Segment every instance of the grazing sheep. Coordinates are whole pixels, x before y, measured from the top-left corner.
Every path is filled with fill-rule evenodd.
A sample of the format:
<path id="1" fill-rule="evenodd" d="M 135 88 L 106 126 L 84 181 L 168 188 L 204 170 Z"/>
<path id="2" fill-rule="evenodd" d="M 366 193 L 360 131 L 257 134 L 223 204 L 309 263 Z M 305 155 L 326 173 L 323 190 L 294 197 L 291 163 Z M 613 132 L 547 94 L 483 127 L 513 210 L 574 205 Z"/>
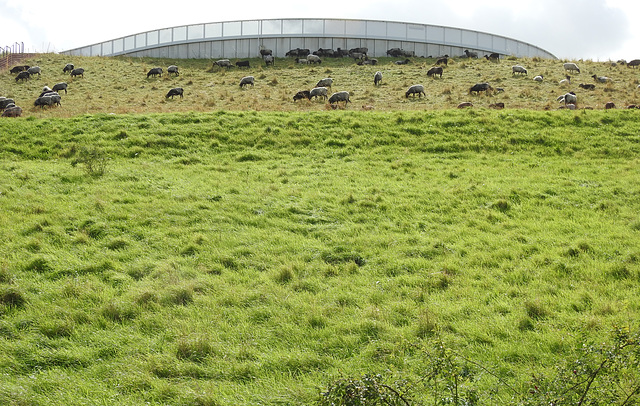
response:
<path id="1" fill-rule="evenodd" d="M 22 113 L 22 109 L 18 106 L 13 105 L 13 106 L 5 108 L 2 114 L 2 117 L 20 117 Z"/>
<path id="2" fill-rule="evenodd" d="M 378 60 L 374 58 L 368 59 L 370 58 L 365 57 L 365 59 L 358 62 L 357 61 L 357 65 L 376 65 L 378 62 Z"/>
<path id="3" fill-rule="evenodd" d="M 10 73 L 15 74 L 19 73 L 20 72 L 28 70 L 30 66 L 26 65 L 20 65 L 13 67 L 10 71 Z"/>
<path id="4" fill-rule="evenodd" d="M 330 105 L 336 104 L 337 106 L 338 102 L 343 101 L 345 104 L 345 108 L 348 102 L 350 102 L 349 97 L 349 92 L 345 91 L 341 91 L 339 92 L 333 93 L 329 100 L 328 100 Z"/>
<path id="5" fill-rule="evenodd" d="M 397 65 L 403 65 L 411 63 L 409 59 L 404 59 L 406 60 L 398 60 L 393 62 Z"/>
<path id="6" fill-rule="evenodd" d="M 293 100 L 294 102 L 298 100 L 306 99 L 310 100 L 310 92 L 309 90 L 305 90 L 303 91 L 299 91 L 293 96 Z"/>
<path id="7" fill-rule="evenodd" d="M 68 86 L 66 82 L 62 82 L 58 83 L 53 86 L 52 91 L 58 92 L 62 90 L 64 90 L 65 94 L 67 94 L 67 90 Z"/>
<path id="8" fill-rule="evenodd" d="M 229 59 L 221 59 L 223 60 L 218 60 L 213 62 L 213 66 L 216 66 L 228 68 L 232 67 L 232 65 Z"/>
<path id="9" fill-rule="evenodd" d="M 305 58 L 311 53 L 309 49 L 296 48 L 288 51 L 285 55 L 285 56 L 290 57 L 300 57 Z"/>
<path id="10" fill-rule="evenodd" d="M 412 57 L 416 54 L 412 51 L 406 51 L 400 48 L 391 48 L 386 52 L 387 56 L 394 57 Z"/>
<path id="11" fill-rule="evenodd" d="M 523 66 L 519 65 L 516 65 L 512 66 L 512 75 L 517 74 L 515 73 L 527 75 L 527 71 Z"/>
<path id="12" fill-rule="evenodd" d="M 422 84 L 416 84 L 418 85 L 413 85 L 405 92 L 405 96 L 407 99 L 409 95 L 413 95 L 414 98 L 416 93 L 421 98 L 424 94 L 426 98 L 426 94 L 424 90 L 424 86 Z"/>
<path id="13" fill-rule="evenodd" d="M 469 108 L 473 107 L 473 104 L 470 102 L 462 102 L 456 107 L 460 109 L 465 108 Z"/>
<path id="14" fill-rule="evenodd" d="M 563 86 L 566 85 L 570 85 L 571 79 L 572 78 L 568 75 L 567 75 L 564 77 L 566 78 L 559 81 L 559 85 Z"/>
<path id="15" fill-rule="evenodd" d="M 348 53 L 351 55 L 351 54 L 358 53 L 364 54 L 366 56 L 368 52 L 368 48 L 366 47 L 358 47 L 350 49 Z"/>
<path id="16" fill-rule="evenodd" d="M 248 60 L 245 60 L 241 61 L 236 61 L 235 63 L 236 67 L 243 67 L 250 68 L 250 61 Z"/>
<path id="17" fill-rule="evenodd" d="M 316 87 L 311 90 L 309 94 L 309 100 L 314 97 L 317 98 L 317 97 L 321 97 L 326 100 L 328 97 L 328 89 L 325 87 Z"/>
<path id="18" fill-rule="evenodd" d="M 272 50 L 270 49 L 261 49 L 259 52 L 261 57 L 263 58 L 267 56 L 272 56 Z"/>
<path id="19" fill-rule="evenodd" d="M 635 59 L 627 63 L 627 67 L 636 67 L 640 65 L 640 59 Z"/>
<path id="20" fill-rule="evenodd" d="M 295 58 L 295 62 L 298 64 L 308 64 L 308 60 L 305 58 Z"/>
<path id="21" fill-rule="evenodd" d="M 598 82 L 603 83 L 611 82 L 612 81 L 609 77 L 603 76 L 598 76 L 594 74 L 591 77 Z"/>
<path id="22" fill-rule="evenodd" d="M 38 66 L 34 66 L 29 68 L 28 67 L 27 72 L 31 75 L 38 74 L 39 77 L 41 74 L 41 68 Z"/>
<path id="23" fill-rule="evenodd" d="M 587 90 L 595 90 L 595 85 L 593 84 L 585 84 L 581 83 L 580 85 L 579 83 L 579 87 L 584 89 Z"/>
<path id="24" fill-rule="evenodd" d="M 489 105 L 489 108 L 496 109 L 503 109 L 505 108 L 505 104 L 502 102 L 497 102 Z"/>
<path id="25" fill-rule="evenodd" d="M 428 70 L 427 75 L 429 77 L 434 77 L 437 75 L 439 75 L 441 79 L 442 78 L 443 72 L 443 68 L 439 66 L 437 67 L 433 67 Z"/>
<path id="26" fill-rule="evenodd" d="M 174 74 L 177 76 L 179 76 L 179 73 L 178 66 L 174 65 L 170 65 L 167 69 L 169 75 Z"/>
<path id="27" fill-rule="evenodd" d="M 607 102 L 604 107 L 606 109 L 614 109 L 616 107 L 614 103 L 615 102 Z"/>
<path id="28" fill-rule="evenodd" d="M 0 97 L 0 109 L 5 109 L 9 107 L 10 105 L 15 104 L 15 103 L 14 99 L 2 97 Z"/>
<path id="29" fill-rule="evenodd" d="M 40 106 L 42 110 L 46 106 L 52 106 L 54 103 L 53 98 L 50 96 L 43 96 L 37 98 L 34 103 L 34 107 Z"/>
<path id="30" fill-rule="evenodd" d="M 72 70 L 70 76 L 73 77 L 79 76 L 84 77 L 84 69 L 82 68 L 76 68 Z"/>
<path id="31" fill-rule="evenodd" d="M 366 56 L 366 54 L 361 52 L 352 52 L 348 54 L 351 57 L 355 60 L 364 60 Z"/>
<path id="32" fill-rule="evenodd" d="M 495 62 L 499 62 L 500 58 L 498 53 L 492 53 L 488 55 L 485 55 L 485 57 L 488 61 Z"/>
<path id="33" fill-rule="evenodd" d="M 574 92 L 570 92 L 565 94 L 558 97 L 556 101 L 563 102 L 565 105 L 570 104 L 577 105 L 577 97 L 575 93 Z"/>
<path id="34" fill-rule="evenodd" d="M 180 96 L 180 98 L 183 98 L 183 92 L 184 94 L 183 88 L 173 88 L 169 90 L 166 96 L 166 98 L 172 97 L 171 98 L 173 99 L 174 96 Z"/>
<path id="35" fill-rule="evenodd" d="M 63 69 L 63 73 L 66 73 L 72 71 L 74 68 L 75 67 L 74 64 L 70 63 L 67 63 Z"/>
<path id="36" fill-rule="evenodd" d="M 317 82 L 316 86 L 314 87 L 325 87 L 330 88 L 332 87 L 333 79 L 331 78 L 324 78 Z"/>
<path id="37" fill-rule="evenodd" d="M 538 75 L 534 77 L 533 80 L 538 82 L 542 82 L 544 78 L 543 75 Z"/>
<path id="38" fill-rule="evenodd" d="M 39 97 L 40 97 L 48 93 L 52 92 L 52 89 L 45 85 L 43 88 Z"/>
<path id="39" fill-rule="evenodd" d="M 468 50 L 465 50 L 464 52 L 468 59 L 469 58 L 478 58 L 478 54 L 477 52 L 473 52 Z"/>
<path id="40" fill-rule="evenodd" d="M 320 57 L 332 57 L 335 53 L 336 52 L 332 49 L 326 48 L 328 49 L 319 48 L 317 51 L 313 52 L 313 55 L 316 55 Z"/>
<path id="41" fill-rule="evenodd" d="M 316 55 L 311 54 L 307 56 L 307 61 L 310 65 L 311 63 L 315 64 L 321 64 L 322 62 L 321 58 L 320 57 Z"/>
<path id="42" fill-rule="evenodd" d="M 273 67 L 274 63 L 274 57 L 271 55 L 266 55 L 263 57 L 264 63 L 265 61 L 265 66 L 272 65 Z"/>
<path id="43" fill-rule="evenodd" d="M 24 81 L 30 79 L 30 73 L 27 71 L 23 71 L 19 72 L 15 79 L 16 83 L 17 82 L 20 80 Z"/>
<path id="44" fill-rule="evenodd" d="M 565 63 L 564 62 L 563 67 L 566 70 L 564 71 L 570 72 L 577 71 L 575 72 L 580 73 L 580 70 L 578 66 L 574 63 Z"/>
<path id="45" fill-rule="evenodd" d="M 376 86 L 381 83 L 382 79 L 382 73 L 379 71 L 377 71 L 374 75 L 374 85 L 376 85 Z"/>
<path id="46" fill-rule="evenodd" d="M 239 86 L 242 88 L 243 88 L 248 85 L 254 86 L 254 77 L 252 76 L 246 76 L 241 79 L 240 82 Z"/>
<path id="47" fill-rule="evenodd" d="M 157 67 L 149 70 L 147 74 L 147 78 L 152 77 L 158 76 L 161 77 L 163 72 L 163 69 L 159 67 Z"/>
<path id="48" fill-rule="evenodd" d="M 486 83 L 479 83 L 472 86 L 469 90 L 469 94 L 473 94 L 474 92 L 478 94 L 483 91 L 486 92 L 493 89 L 489 84 L 489 83 L 484 82 Z"/>
<path id="49" fill-rule="evenodd" d="M 442 64 L 446 66 L 448 65 L 448 55 L 443 56 L 445 57 L 439 58 L 437 59 L 435 64 L 438 65 Z"/>

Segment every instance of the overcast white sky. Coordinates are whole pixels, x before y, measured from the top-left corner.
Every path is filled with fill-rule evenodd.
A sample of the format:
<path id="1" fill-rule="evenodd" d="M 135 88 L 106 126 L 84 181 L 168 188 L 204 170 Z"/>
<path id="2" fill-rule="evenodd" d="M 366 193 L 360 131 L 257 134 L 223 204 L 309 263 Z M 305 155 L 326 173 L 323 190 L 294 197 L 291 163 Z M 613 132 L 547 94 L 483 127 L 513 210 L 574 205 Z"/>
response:
<path id="1" fill-rule="evenodd" d="M 50 0 L 0 0 L 0 46 L 10 46 L 15 43 L 24 43 L 25 50 L 31 52 L 58 52 L 145 31 L 179 25 L 247 19 L 282 18 L 345 18 L 399 21 L 441 25 L 471 29 L 506 36 L 538 46 L 563 59 L 615 60 L 640 58 L 640 31 L 637 26 L 640 15 L 640 0 L 538 0 L 534 1 L 506 0 L 362 0 L 307 2 L 303 0 L 244 0 L 239 3 L 224 0 L 154 1 L 116 0 L 79 3 Z"/>

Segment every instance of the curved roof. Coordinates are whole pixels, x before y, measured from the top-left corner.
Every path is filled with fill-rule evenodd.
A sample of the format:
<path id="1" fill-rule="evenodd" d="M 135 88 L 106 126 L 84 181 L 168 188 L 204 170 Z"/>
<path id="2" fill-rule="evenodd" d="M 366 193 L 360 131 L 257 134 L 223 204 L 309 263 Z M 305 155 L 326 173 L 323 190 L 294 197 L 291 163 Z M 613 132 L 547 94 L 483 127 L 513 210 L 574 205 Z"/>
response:
<path id="1" fill-rule="evenodd" d="M 460 55 L 467 49 L 482 54 L 489 53 L 527 57 L 556 58 L 553 54 L 534 45 L 503 36 L 478 31 L 442 26 L 403 22 L 345 19 L 266 19 L 262 20 L 242 20 L 184 25 L 143 32 L 61 52 L 63 54 L 89 56 L 117 56 L 121 55 L 162 57 L 182 59 L 193 58 L 243 58 L 259 56 L 259 50 L 264 48 L 273 49 L 275 57 L 284 57 L 286 52 L 295 48 L 307 48 L 313 51 L 319 48 L 344 49 L 359 47 L 369 47 L 369 56 L 384 56 L 389 48 L 400 48 L 414 52 L 417 57 L 449 55 L 453 56 Z"/>

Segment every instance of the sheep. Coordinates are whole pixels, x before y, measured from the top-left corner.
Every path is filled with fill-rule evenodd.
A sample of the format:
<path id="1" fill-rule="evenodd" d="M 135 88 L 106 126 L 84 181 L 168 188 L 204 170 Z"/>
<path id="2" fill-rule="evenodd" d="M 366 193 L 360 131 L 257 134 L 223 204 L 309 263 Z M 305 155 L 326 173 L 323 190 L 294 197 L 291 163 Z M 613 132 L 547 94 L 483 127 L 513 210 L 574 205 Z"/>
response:
<path id="1" fill-rule="evenodd" d="M 580 73 L 580 70 L 578 66 L 574 63 L 565 63 L 564 62 L 563 67 L 566 70 L 564 71 L 570 72 L 577 71 L 575 72 Z"/>
<path id="2" fill-rule="evenodd" d="M 534 77 L 533 80 L 537 82 L 542 82 L 544 78 L 543 75 L 538 75 Z"/>
<path id="3" fill-rule="evenodd" d="M 52 89 L 49 87 L 45 85 L 42 90 L 40 96 L 40 97 L 48 93 L 52 92 Z"/>
<path id="4" fill-rule="evenodd" d="M 519 65 L 516 65 L 512 66 L 512 75 L 515 75 L 516 73 L 521 74 L 527 75 L 527 71 L 523 66 Z"/>
<path id="5" fill-rule="evenodd" d="M 595 90 L 595 85 L 593 84 L 585 84 L 581 83 L 580 82 L 579 87 L 584 89 L 587 90 Z"/>
<path id="6" fill-rule="evenodd" d="M 392 48 L 388 50 L 387 49 L 386 54 L 387 56 L 396 57 L 407 56 L 411 56 L 404 53 L 407 51 L 405 51 L 400 48 Z"/>
<path id="7" fill-rule="evenodd" d="M 443 56 L 445 57 L 439 58 L 437 59 L 435 64 L 438 65 L 442 64 L 446 66 L 448 65 L 448 59 L 449 59 L 447 55 Z"/>
<path id="8" fill-rule="evenodd" d="M 498 53 L 492 53 L 488 55 L 485 55 L 485 58 L 489 61 L 495 62 L 499 62 L 499 58 L 500 58 Z"/>
<path id="9" fill-rule="evenodd" d="M 70 76 L 73 77 L 79 76 L 84 77 L 84 69 L 82 68 L 76 68 L 71 71 Z"/>
<path id="10" fill-rule="evenodd" d="M 331 78 L 324 78 L 317 82 L 316 86 L 314 87 L 325 87 L 330 88 L 332 87 L 333 79 Z"/>
<path id="11" fill-rule="evenodd" d="M 412 85 L 405 93 L 405 97 L 408 99 L 409 95 L 413 95 L 414 98 L 416 93 L 420 98 L 424 94 L 426 98 L 426 94 L 424 90 L 424 86 L 422 84 L 418 84 L 416 85 Z"/>
<path id="12" fill-rule="evenodd" d="M 464 52 L 468 59 L 469 58 L 478 58 L 478 54 L 477 52 L 473 52 L 468 50 L 465 50 Z"/>
<path id="13" fill-rule="evenodd" d="M 328 100 L 330 105 L 336 104 L 337 106 L 338 102 L 343 101 L 345 104 L 345 108 L 348 102 L 350 102 L 349 97 L 349 92 L 345 91 L 341 91 L 339 92 L 333 93 L 329 100 Z"/>
<path id="14" fill-rule="evenodd" d="M 177 76 L 179 76 L 179 73 L 178 66 L 174 65 L 169 65 L 167 69 L 169 75 L 174 74 Z"/>
<path id="15" fill-rule="evenodd" d="M 305 98 L 309 100 L 310 100 L 310 92 L 309 90 L 305 90 L 303 91 L 299 91 L 293 96 L 293 100 L 294 102 L 298 100 L 305 99 Z"/>
<path id="16" fill-rule="evenodd" d="M 365 57 L 365 59 L 358 62 L 357 61 L 357 65 L 376 65 L 378 62 L 378 60 L 374 58 L 369 59 Z"/>
<path id="17" fill-rule="evenodd" d="M 334 51 L 335 50 L 326 48 L 328 49 L 319 48 L 317 51 L 313 52 L 313 55 L 316 55 L 320 57 L 331 57 L 334 55 Z"/>
<path id="18" fill-rule="evenodd" d="M 374 75 L 374 85 L 376 86 L 381 83 L 382 79 L 382 73 L 379 71 L 377 71 Z"/>
<path id="19" fill-rule="evenodd" d="M 361 52 L 352 52 L 348 55 L 351 57 L 355 60 L 364 60 L 364 59 L 366 56 L 366 54 Z"/>
<path id="20" fill-rule="evenodd" d="M 498 102 L 490 104 L 489 103 L 489 108 L 496 109 L 503 109 L 505 108 L 505 104 L 502 102 Z"/>
<path id="21" fill-rule="evenodd" d="M 594 74 L 591 77 L 598 82 L 603 83 L 611 82 L 612 81 L 609 77 L 603 76 L 598 76 Z"/>
<path id="22" fill-rule="evenodd" d="M 0 97 L 0 109 L 6 109 L 10 105 L 15 103 L 14 99 L 2 97 Z"/>
<path id="23" fill-rule="evenodd" d="M 232 65 L 229 59 L 222 59 L 213 62 L 213 66 L 216 66 L 230 68 Z"/>
<path id="24" fill-rule="evenodd" d="M 19 72 L 15 79 L 16 83 L 17 82 L 20 80 L 24 81 L 30 79 L 30 73 L 27 71 L 23 71 Z"/>
<path id="25" fill-rule="evenodd" d="M 295 61 L 298 64 L 308 64 L 308 60 L 305 58 L 296 58 Z"/>
<path id="26" fill-rule="evenodd" d="M 568 75 L 567 75 L 564 77 L 566 78 L 559 81 L 559 85 L 563 86 L 565 85 L 569 85 L 571 81 L 571 77 Z"/>
<path id="27" fill-rule="evenodd" d="M 40 106 L 43 110 L 45 106 L 52 106 L 54 103 L 52 96 L 43 96 L 37 98 L 34 103 L 34 107 Z"/>
<path id="28" fill-rule="evenodd" d="M 174 96 L 180 96 L 180 98 L 183 98 L 183 92 L 184 94 L 183 88 L 173 88 L 169 90 L 165 97 L 165 98 L 169 98 L 170 97 L 173 99 Z"/>
<path id="29" fill-rule="evenodd" d="M 29 68 L 28 67 L 27 72 L 31 75 L 38 74 L 39 77 L 41 74 L 41 68 L 38 66 L 34 66 Z"/>
<path id="30" fill-rule="evenodd" d="M 315 64 L 321 64 L 322 62 L 321 58 L 320 57 L 316 55 L 311 54 L 307 56 L 307 61 L 310 65 L 311 63 Z"/>
<path id="31" fill-rule="evenodd" d="M 66 73 L 72 71 L 74 68 L 75 67 L 74 64 L 70 63 L 67 63 L 63 69 L 63 73 Z"/>
<path id="32" fill-rule="evenodd" d="M 62 90 L 64 90 L 65 94 L 67 94 L 67 88 L 68 86 L 66 82 L 61 82 L 56 84 L 55 84 L 52 89 L 52 91 L 54 91 L 58 92 Z"/>
<path id="33" fill-rule="evenodd" d="M 475 93 L 478 94 L 483 91 L 486 92 L 493 89 L 489 84 L 489 83 L 484 82 L 486 83 L 479 83 L 472 86 L 469 90 L 469 94 Z"/>
<path id="34" fill-rule="evenodd" d="M 264 63 L 265 61 L 265 66 L 272 65 L 273 67 L 274 61 L 274 57 L 271 55 L 266 55 L 263 57 Z"/>
<path id="35" fill-rule="evenodd" d="M 410 63 L 410 60 L 408 59 L 404 59 L 406 60 L 398 60 L 393 62 L 397 65 L 404 65 Z"/>
<path id="36" fill-rule="evenodd" d="M 428 70 L 427 75 L 429 77 L 434 77 L 437 75 L 439 75 L 441 79 L 442 78 L 443 72 L 443 68 L 439 66 L 437 67 L 433 67 Z"/>
<path id="37" fill-rule="evenodd" d="M 20 117 L 22 113 L 22 108 L 18 107 L 20 106 L 12 105 L 14 106 L 9 107 L 3 110 L 2 117 Z"/>
<path id="38" fill-rule="evenodd" d="M 615 109 L 616 106 L 615 106 L 614 102 L 607 102 L 604 107 L 604 108 L 608 110 L 609 109 Z"/>
<path id="39" fill-rule="evenodd" d="M 260 51 L 259 52 L 261 57 L 263 58 L 267 56 L 272 56 L 272 50 L 270 49 L 260 49 Z"/>
<path id="40" fill-rule="evenodd" d="M 357 53 L 361 53 L 365 55 L 366 56 L 368 52 L 368 48 L 366 47 L 358 47 L 350 49 L 348 53 L 350 54 Z"/>
<path id="41" fill-rule="evenodd" d="M 310 50 L 308 49 L 295 48 L 288 51 L 285 55 L 285 56 L 290 57 L 300 57 L 305 58 L 310 54 L 311 54 Z"/>
<path id="42" fill-rule="evenodd" d="M 640 59 L 635 59 L 627 63 L 627 67 L 636 67 L 640 65 Z"/>
<path id="43" fill-rule="evenodd" d="M 317 87 L 310 90 L 309 99 L 314 98 L 321 97 L 326 100 L 328 97 L 328 89 L 325 87 Z"/>
<path id="44" fill-rule="evenodd" d="M 470 102 L 463 102 L 459 104 L 458 104 L 457 108 L 461 109 L 464 108 L 468 108 L 473 107 L 473 104 Z"/>
<path id="45" fill-rule="evenodd" d="M 563 102 L 564 102 L 565 105 L 570 104 L 577 105 L 577 97 L 575 93 L 574 92 L 570 92 L 565 94 L 558 97 L 556 101 Z"/>
<path id="46" fill-rule="evenodd" d="M 28 70 L 30 66 L 26 65 L 20 65 L 13 67 L 10 71 L 10 73 L 14 74 L 18 74 L 20 72 Z"/>
<path id="47" fill-rule="evenodd" d="M 253 88 L 254 84 L 254 77 L 252 76 L 246 76 L 246 77 L 241 78 L 239 86 L 242 88 L 250 84 Z"/>
<path id="48" fill-rule="evenodd" d="M 147 78 L 152 77 L 158 76 L 161 77 L 163 72 L 163 69 L 159 67 L 157 67 L 149 70 L 147 74 Z"/>

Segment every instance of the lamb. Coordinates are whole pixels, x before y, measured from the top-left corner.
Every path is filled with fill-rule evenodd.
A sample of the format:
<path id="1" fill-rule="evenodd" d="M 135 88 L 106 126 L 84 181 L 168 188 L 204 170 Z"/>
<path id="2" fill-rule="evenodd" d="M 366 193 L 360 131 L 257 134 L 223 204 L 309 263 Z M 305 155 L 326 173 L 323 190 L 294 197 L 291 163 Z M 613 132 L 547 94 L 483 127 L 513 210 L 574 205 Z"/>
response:
<path id="1" fill-rule="evenodd" d="M 345 104 L 345 108 L 348 102 L 350 102 L 349 97 L 349 92 L 345 91 L 341 91 L 339 92 L 333 93 L 329 100 L 328 100 L 330 105 L 336 104 L 337 106 L 338 102 L 343 101 Z"/>
<path id="2" fill-rule="evenodd" d="M 67 88 L 68 86 L 66 82 L 62 82 L 55 84 L 52 89 L 52 91 L 58 92 L 62 90 L 64 90 L 65 94 L 67 94 Z"/>
<path id="3" fill-rule="evenodd" d="M 167 69 L 169 75 L 174 74 L 177 76 L 179 76 L 179 73 L 178 66 L 174 65 L 170 65 Z"/>
<path id="4" fill-rule="evenodd" d="M 38 66 L 34 66 L 29 68 L 28 67 L 27 72 L 31 75 L 38 74 L 39 77 L 41 74 L 41 68 Z"/>
<path id="5" fill-rule="evenodd" d="M 433 67 L 428 70 L 427 75 L 427 76 L 432 77 L 436 77 L 434 76 L 439 75 L 441 79 L 443 74 L 443 68 L 439 66 L 437 67 Z"/>
<path id="6" fill-rule="evenodd" d="M 243 77 L 240 81 L 240 87 L 243 88 L 248 85 L 250 84 L 253 88 L 254 84 L 254 77 L 252 76 L 245 76 L 247 77 Z"/>
<path id="7" fill-rule="evenodd" d="M 565 94 L 558 97 L 556 101 L 563 102 L 564 102 L 565 105 L 570 104 L 576 105 L 577 103 L 577 97 L 575 93 L 574 92 L 570 92 Z"/>
<path id="8" fill-rule="evenodd" d="M 72 71 L 74 68 L 74 64 L 70 63 L 67 63 L 63 69 L 63 73 L 66 73 Z"/>
<path id="9" fill-rule="evenodd" d="M 296 58 L 295 61 L 296 63 L 301 64 L 308 64 L 308 60 L 305 58 Z"/>
<path id="10" fill-rule="evenodd" d="M 307 56 L 307 61 L 310 65 L 311 63 L 315 64 L 321 64 L 322 62 L 321 58 L 320 57 L 316 55 L 311 54 Z"/>
<path id="11" fill-rule="evenodd" d="M 316 97 L 321 97 L 326 100 L 328 96 L 328 89 L 325 87 L 316 87 L 311 90 L 309 94 L 309 100 L 313 97 L 318 98 Z"/>
<path id="12" fill-rule="evenodd" d="M 293 100 L 294 102 L 298 100 L 305 99 L 305 98 L 310 100 L 310 92 L 309 90 L 305 90 L 303 91 L 299 91 L 293 96 Z"/>
<path id="13" fill-rule="evenodd" d="M 640 65 L 640 59 L 635 59 L 627 63 L 627 67 L 636 67 Z"/>
<path id="14" fill-rule="evenodd" d="M 158 76 L 161 77 L 163 72 L 163 69 L 159 67 L 157 67 L 149 70 L 147 74 L 147 78 L 152 77 Z"/>
<path id="15" fill-rule="evenodd" d="M 70 75 L 71 77 L 80 76 L 84 77 L 84 69 L 82 68 L 76 68 L 72 70 Z"/>
<path id="16" fill-rule="evenodd" d="M 527 75 L 527 71 L 523 66 L 519 65 L 516 65 L 512 66 L 512 75 L 517 74 L 515 73 Z"/>
<path id="17" fill-rule="evenodd" d="M 18 107 L 20 106 L 12 105 L 14 106 L 9 107 L 3 110 L 2 117 L 20 117 L 22 113 L 22 108 Z"/>
<path id="18" fill-rule="evenodd" d="M 486 92 L 493 89 L 489 84 L 489 83 L 484 82 L 486 83 L 479 83 L 472 86 L 469 90 L 469 94 L 475 93 L 478 94 L 483 91 Z"/>
<path id="19" fill-rule="evenodd" d="M 380 82 L 381 84 L 382 78 L 382 73 L 379 71 L 377 71 L 374 75 L 374 85 L 377 86 Z"/>
<path id="20" fill-rule="evenodd" d="M 543 75 L 538 75 L 534 77 L 533 80 L 537 82 L 542 82 L 544 78 Z"/>
<path id="21" fill-rule="evenodd" d="M 16 83 L 17 82 L 20 80 L 24 81 L 30 79 L 30 73 L 27 71 L 23 71 L 19 72 L 15 79 Z"/>
<path id="22" fill-rule="evenodd" d="M 595 90 L 595 85 L 593 84 L 585 84 L 581 83 L 580 82 L 579 87 L 584 89 L 587 90 Z"/>
<path id="23" fill-rule="evenodd" d="M 566 78 L 559 81 L 559 85 L 563 86 L 566 85 L 570 84 L 571 80 L 571 77 L 568 75 L 567 75 L 564 77 Z"/>
<path id="24" fill-rule="evenodd" d="M 317 82 L 316 86 L 314 87 L 325 87 L 330 88 L 332 87 L 333 79 L 331 78 L 324 78 Z"/>
<path id="25" fill-rule="evenodd" d="M 183 98 L 183 88 L 173 88 L 169 90 L 170 91 L 166 94 L 166 98 L 172 97 L 171 98 L 173 99 L 174 96 L 180 96 L 180 98 Z"/>
<path id="26" fill-rule="evenodd" d="M 216 66 L 230 68 L 232 65 L 229 59 L 221 59 L 223 60 L 218 60 L 213 62 L 213 66 Z"/>
<path id="27" fill-rule="evenodd" d="M 416 85 L 412 85 L 405 93 L 405 97 L 408 99 L 409 95 L 413 95 L 414 98 L 417 93 L 421 98 L 424 94 L 426 98 L 426 94 L 424 90 L 424 86 L 422 84 L 418 84 Z"/>
<path id="28" fill-rule="evenodd" d="M 594 74 L 591 77 L 598 82 L 603 83 L 611 82 L 612 81 L 609 77 L 603 76 L 598 76 Z"/>
<path id="29" fill-rule="evenodd" d="M 574 63 L 564 63 L 563 66 L 565 70 L 566 71 L 571 72 L 575 71 L 580 74 L 580 70 L 578 66 Z"/>
<path id="30" fill-rule="evenodd" d="M 478 58 L 478 54 L 477 52 L 473 52 L 468 50 L 465 50 L 464 52 L 468 59 L 469 58 Z"/>

